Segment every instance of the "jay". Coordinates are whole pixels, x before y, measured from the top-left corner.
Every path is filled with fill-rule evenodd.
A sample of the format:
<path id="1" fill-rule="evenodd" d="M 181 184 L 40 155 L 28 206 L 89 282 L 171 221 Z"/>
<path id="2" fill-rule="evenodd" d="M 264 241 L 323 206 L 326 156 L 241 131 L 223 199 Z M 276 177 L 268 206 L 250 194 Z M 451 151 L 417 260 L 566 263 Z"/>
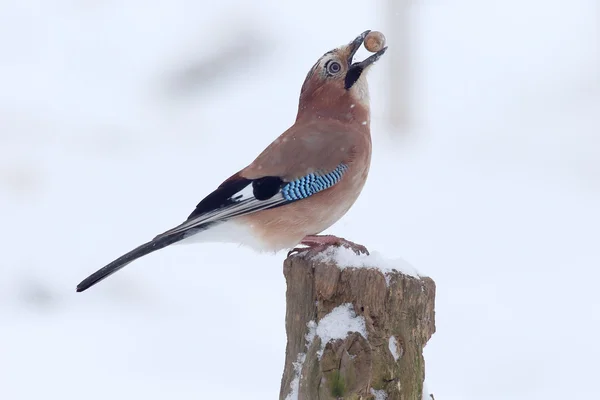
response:
<path id="1" fill-rule="evenodd" d="M 318 235 L 337 221 L 350 209 L 363 189 L 370 168 L 371 150 L 369 94 L 366 74 L 370 67 L 387 51 L 386 46 L 359 63 L 352 60 L 370 31 L 366 31 L 347 44 L 325 53 L 309 71 L 301 88 L 296 122 L 275 140 L 250 164 L 224 181 L 219 187 L 203 199 L 184 222 L 123 255 L 83 280 L 77 287 L 78 292 L 84 291 L 137 259 L 178 242 L 231 242 L 246 245 L 258 251 L 275 251 L 290 249 L 294 252 L 317 252 L 331 245 L 348 247 L 359 253 L 368 253 L 365 247 L 332 235 Z M 296 248 L 299 244 L 307 247 Z"/>

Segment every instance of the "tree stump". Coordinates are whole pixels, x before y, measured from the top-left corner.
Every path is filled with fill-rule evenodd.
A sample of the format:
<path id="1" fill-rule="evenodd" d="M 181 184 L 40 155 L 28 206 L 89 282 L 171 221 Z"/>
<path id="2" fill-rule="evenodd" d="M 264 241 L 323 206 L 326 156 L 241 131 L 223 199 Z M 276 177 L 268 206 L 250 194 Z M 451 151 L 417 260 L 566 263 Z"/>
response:
<path id="1" fill-rule="evenodd" d="M 360 400 L 422 400 L 425 374 L 423 348 L 435 331 L 434 312 L 435 284 L 432 279 L 420 276 L 403 261 L 388 261 L 377 255 L 358 255 L 346 248 L 332 247 L 314 256 L 299 254 L 289 256 L 284 263 L 284 273 L 287 283 L 286 331 L 287 335 L 286 357 L 280 392 L 279 400 L 335 400 L 339 399 Z"/>

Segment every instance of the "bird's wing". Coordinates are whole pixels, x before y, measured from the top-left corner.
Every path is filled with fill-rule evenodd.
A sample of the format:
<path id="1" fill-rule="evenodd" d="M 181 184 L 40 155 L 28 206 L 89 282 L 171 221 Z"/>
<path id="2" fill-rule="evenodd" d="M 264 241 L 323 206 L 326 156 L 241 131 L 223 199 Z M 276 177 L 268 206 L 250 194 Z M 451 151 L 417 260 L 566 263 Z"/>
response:
<path id="1" fill-rule="evenodd" d="M 159 238 L 183 232 L 193 234 L 195 230 L 205 230 L 208 224 L 280 206 L 306 198 L 335 185 L 342 179 L 352 161 L 353 145 L 344 140 L 344 134 L 334 130 L 325 132 L 314 129 L 303 130 L 301 135 L 292 128 L 276 140 L 248 166 L 222 183 L 218 188 L 202 200 L 184 223 L 157 236 Z"/>
<path id="2" fill-rule="evenodd" d="M 272 144 L 250 165 L 223 182 L 219 187 L 200 202 L 196 208 L 182 224 L 157 236 L 120 257 L 94 273 L 77 285 L 77 291 L 83 291 L 94 285 L 139 258 L 184 239 L 190 235 L 209 228 L 213 223 L 302 200 L 335 185 L 342 179 L 352 160 L 354 146 L 333 128 L 328 133 L 318 129 L 298 131 L 292 127 Z"/>

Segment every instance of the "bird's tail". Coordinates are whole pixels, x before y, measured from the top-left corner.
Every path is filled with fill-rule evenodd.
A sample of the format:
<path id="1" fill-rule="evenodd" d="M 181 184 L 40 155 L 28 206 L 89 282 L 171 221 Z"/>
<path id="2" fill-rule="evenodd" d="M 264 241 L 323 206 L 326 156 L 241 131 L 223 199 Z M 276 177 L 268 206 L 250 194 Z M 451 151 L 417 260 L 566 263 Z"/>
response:
<path id="1" fill-rule="evenodd" d="M 188 236 L 189 231 L 184 231 L 172 234 L 160 235 L 146 243 L 141 245 L 120 257 L 94 273 L 77 285 L 76 292 L 82 292 L 113 274 L 132 262 L 139 258 L 161 249 L 184 239 Z"/>

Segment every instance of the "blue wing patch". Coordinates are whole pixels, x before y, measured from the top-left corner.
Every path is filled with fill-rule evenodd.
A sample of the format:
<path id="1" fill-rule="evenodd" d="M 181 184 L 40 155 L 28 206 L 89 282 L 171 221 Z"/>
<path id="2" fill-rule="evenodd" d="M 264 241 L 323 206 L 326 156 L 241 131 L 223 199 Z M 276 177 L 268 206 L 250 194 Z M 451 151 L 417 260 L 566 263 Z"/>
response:
<path id="1" fill-rule="evenodd" d="M 328 188 L 336 184 L 341 179 L 343 175 L 348 169 L 348 165 L 344 164 L 340 164 L 332 171 L 326 174 L 319 174 L 313 173 L 288 183 L 283 186 L 281 190 L 282 195 L 285 200 L 292 201 L 303 199 Z"/>

